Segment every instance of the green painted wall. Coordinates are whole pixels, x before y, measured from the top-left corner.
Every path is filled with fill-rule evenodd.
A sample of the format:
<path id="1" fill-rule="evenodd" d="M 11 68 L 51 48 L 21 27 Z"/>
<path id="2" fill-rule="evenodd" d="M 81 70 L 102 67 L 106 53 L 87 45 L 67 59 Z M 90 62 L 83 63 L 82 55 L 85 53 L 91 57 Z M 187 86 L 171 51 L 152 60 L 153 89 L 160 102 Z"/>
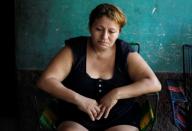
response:
<path id="1" fill-rule="evenodd" d="M 16 0 L 15 5 L 15 25 L 16 37 L 15 35 L 16 43 L 16 69 L 43 69 L 58 50 L 64 46 L 64 40 L 68 38 L 80 35 L 89 35 L 87 26 L 89 13 L 94 7 L 100 3 L 107 2 L 118 5 L 125 13 L 128 19 L 128 24 L 124 27 L 120 38 L 130 42 L 139 42 L 141 45 L 141 54 L 150 65 L 155 72 L 182 72 L 182 45 L 192 43 L 192 0 L 113 0 Z"/>

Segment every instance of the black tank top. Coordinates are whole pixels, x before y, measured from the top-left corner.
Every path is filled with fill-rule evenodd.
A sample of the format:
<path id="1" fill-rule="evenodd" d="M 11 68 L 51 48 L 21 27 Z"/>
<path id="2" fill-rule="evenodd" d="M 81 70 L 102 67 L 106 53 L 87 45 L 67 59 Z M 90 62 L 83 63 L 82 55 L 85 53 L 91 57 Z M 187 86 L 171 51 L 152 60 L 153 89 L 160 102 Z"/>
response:
<path id="1" fill-rule="evenodd" d="M 86 69 L 86 60 L 87 40 L 90 38 L 85 36 L 79 36 L 81 37 L 72 38 L 65 41 L 66 46 L 68 46 L 72 49 L 73 57 L 73 63 L 72 68 L 70 73 L 67 77 L 62 83 L 67 87 L 79 93 L 84 96 L 95 99 L 98 101 L 108 92 L 113 89 L 122 86 L 127 85 L 132 83 L 127 71 L 128 67 L 127 62 L 127 57 L 130 52 L 134 52 L 134 51 L 129 44 L 122 40 L 118 39 L 116 41 L 116 49 L 115 64 L 114 73 L 111 79 L 104 80 L 99 78 L 97 79 L 92 78 L 87 74 Z"/>

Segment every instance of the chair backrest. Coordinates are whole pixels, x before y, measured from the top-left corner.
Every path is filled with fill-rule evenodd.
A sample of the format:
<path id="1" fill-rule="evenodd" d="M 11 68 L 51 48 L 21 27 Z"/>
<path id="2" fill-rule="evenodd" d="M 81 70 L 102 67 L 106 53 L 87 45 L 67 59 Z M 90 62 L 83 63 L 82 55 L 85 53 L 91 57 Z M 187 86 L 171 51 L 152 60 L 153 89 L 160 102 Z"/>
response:
<path id="1" fill-rule="evenodd" d="M 183 46 L 183 73 L 185 92 L 188 102 L 187 107 L 188 114 L 187 112 L 187 114 L 188 118 L 187 116 L 188 126 L 189 130 L 192 130 L 192 116 L 191 118 L 192 112 L 192 92 L 191 94 L 192 90 L 192 43 L 191 45 L 187 44 L 186 44 L 184 45 Z"/>
<path id="2" fill-rule="evenodd" d="M 140 122 L 141 131 L 151 130 L 152 131 L 154 126 L 156 122 L 157 114 L 159 99 L 159 93 L 151 93 L 153 94 L 149 94 L 144 96 L 146 101 L 145 100 L 143 104 L 142 105 L 142 118 Z M 138 43 L 130 43 L 131 47 L 136 51 L 139 53 L 140 53 L 140 44 Z M 144 100 L 141 97 L 142 101 Z"/>
<path id="3" fill-rule="evenodd" d="M 138 43 L 130 43 L 131 47 L 136 51 L 139 53 L 140 53 L 140 44 Z"/>
<path id="4" fill-rule="evenodd" d="M 192 45 L 188 45 L 187 44 L 183 45 L 183 76 L 184 80 L 185 92 L 189 101 L 192 103 L 192 93 L 191 95 L 192 89 Z M 192 105 L 191 106 L 192 108 Z"/>

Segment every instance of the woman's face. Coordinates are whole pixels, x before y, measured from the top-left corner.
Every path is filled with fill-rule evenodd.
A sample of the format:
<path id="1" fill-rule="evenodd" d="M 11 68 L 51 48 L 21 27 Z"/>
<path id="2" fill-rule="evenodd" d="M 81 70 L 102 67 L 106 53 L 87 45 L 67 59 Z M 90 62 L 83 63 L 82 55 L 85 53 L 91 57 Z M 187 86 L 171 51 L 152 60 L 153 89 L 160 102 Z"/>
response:
<path id="1" fill-rule="evenodd" d="M 91 27 L 90 28 L 91 37 L 92 43 L 96 48 L 105 49 L 113 46 L 115 42 L 118 37 L 120 32 L 120 28 L 119 24 L 118 24 L 114 21 L 105 16 L 104 16 L 100 18 L 95 20 Z"/>

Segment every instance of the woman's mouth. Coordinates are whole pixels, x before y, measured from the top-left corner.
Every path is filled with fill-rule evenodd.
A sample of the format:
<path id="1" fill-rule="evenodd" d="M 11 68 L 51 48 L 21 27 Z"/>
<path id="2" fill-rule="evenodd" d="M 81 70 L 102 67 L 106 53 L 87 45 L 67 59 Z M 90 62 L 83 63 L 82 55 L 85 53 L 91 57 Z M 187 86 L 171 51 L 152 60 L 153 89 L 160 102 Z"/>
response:
<path id="1" fill-rule="evenodd" d="M 107 44 L 109 42 L 103 41 L 98 41 L 98 42 L 103 44 Z"/>

